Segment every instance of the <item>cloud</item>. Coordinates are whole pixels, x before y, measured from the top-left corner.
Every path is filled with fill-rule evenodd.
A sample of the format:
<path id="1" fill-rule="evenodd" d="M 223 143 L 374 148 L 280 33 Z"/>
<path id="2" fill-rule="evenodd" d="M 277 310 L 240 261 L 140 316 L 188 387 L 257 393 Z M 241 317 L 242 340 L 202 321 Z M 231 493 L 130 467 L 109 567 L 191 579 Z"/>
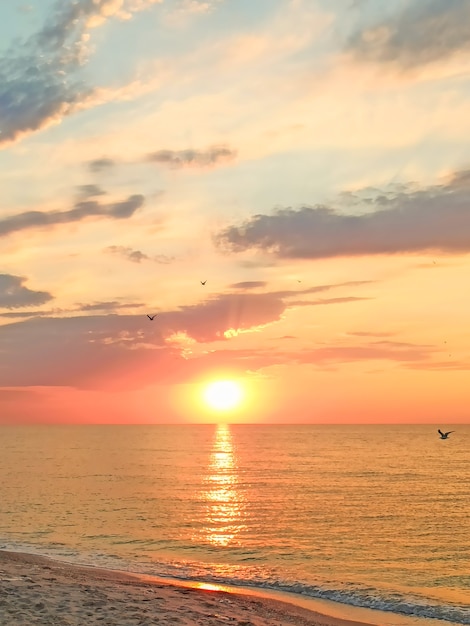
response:
<path id="1" fill-rule="evenodd" d="M 53 297 L 50 293 L 41 291 L 33 291 L 23 285 L 27 278 L 6 274 L 0 274 L 0 306 L 9 309 L 41 305 L 51 300 Z"/>
<path id="2" fill-rule="evenodd" d="M 51 211 L 47 212 L 35 211 L 29 211 L 10 217 L 0 219 L 0 237 L 9 235 L 14 232 L 35 228 L 61 224 L 78 222 L 90 217 L 105 217 L 113 219 L 125 219 L 130 217 L 144 204 L 144 196 L 139 194 L 129 196 L 125 201 L 106 204 L 101 204 L 94 200 L 83 200 L 75 203 L 72 209 L 65 211 Z"/>
<path id="3" fill-rule="evenodd" d="M 106 248 L 108 252 L 122 256 L 128 260 L 135 263 L 141 263 L 141 261 L 153 261 L 160 264 L 168 264 L 172 262 L 173 258 L 162 254 L 151 257 L 144 253 L 138 250 L 133 250 L 132 248 L 124 246 L 117 246 L 113 245 Z"/>
<path id="4" fill-rule="evenodd" d="M 360 337 L 389 337 L 394 335 L 395 333 L 390 332 L 386 332 L 364 331 L 352 331 L 348 333 L 348 335 Z"/>
<path id="5" fill-rule="evenodd" d="M 204 0 L 180 0 L 176 6 L 172 15 L 175 16 L 191 14 L 202 14 L 207 13 L 214 9 L 216 3 L 221 0 L 212 0 L 208 1 Z"/>
<path id="6" fill-rule="evenodd" d="M 470 52 L 470 5 L 468 0 L 411 0 L 402 12 L 375 25 L 356 32 L 349 40 L 346 48 L 359 60 L 392 65 L 402 70 L 406 70 L 447 59 L 460 52 Z"/>
<path id="7" fill-rule="evenodd" d="M 213 146 L 205 150 L 186 149 L 184 150 L 161 150 L 151 153 L 147 157 L 146 161 L 162 164 L 173 168 L 194 167 L 208 167 L 216 165 L 222 162 L 226 162 L 235 159 L 237 152 L 226 146 Z"/>
<path id="8" fill-rule="evenodd" d="M 234 159 L 238 152 L 225 145 L 218 146 L 212 146 L 206 149 L 193 149 L 175 150 L 163 149 L 148 154 L 140 158 L 137 158 L 135 162 L 140 162 L 155 163 L 175 169 L 188 168 L 198 168 L 211 167 Z M 118 160 L 105 157 L 89 161 L 88 160 L 87 165 L 90 171 L 97 173 L 111 169 L 118 164 Z"/>
<path id="9" fill-rule="evenodd" d="M 8 368 L 0 369 L 0 386 L 72 386 L 82 388 L 138 388 L 165 380 L 175 368 L 186 367 L 180 352 L 169 340 L 176 334 L 184 334 L 200 342 L 224 340 L 224 331 L 232 327 L 251 327 L 277 320 L 284 309 L 283 302 L 274 297 L 243 297 L 224 296 L 202 304 L 186 307 L 176 311 L 160 312 L 156 321 L 150 323 L 145 315 L 97 315 L 49 318 L 39 317 L 0 326 L 0 340 Z"/>
<path id="10" fill-rule="evenodd" d="M 226 368 L 234 368 L 238 371 L 256 370 L 271 364 L 284 362 L 284 355 L 270 351 L 241 353 L 235 350 L 215 351 L 208 349 L 206 343 L 223 342 L 226 346 L 241 331 L 259 331 L 265 326 L 280 321 L 286 310 L 292 306 L 287 300 L 294 291 L 268 293 L 234 293 L 217 295 L 198 304 L 185 306 L 169 311 L 159 311 L 154 321 L 150 322 L 144 313 L 136 315 L 94 314 L 95 311 L 110 312 L 119 308 L 141 306 L 113 301 L 79 304 L 81 311 L 93 313 L 88 315 L 36 317 L 0 325 L 0 342 L 3 352 L 3 362 L 8 364 L 8 368 L 0 369 L 0 386 L 69 386 L 81 388 L 137 388 L 173 379 L 189 381 L 194 376 L 217 364 Z M 316 288 L 323 291 L 341 285 L 324 285 Z"/>
<path id="11" fill-rule="evenodd" d="M 42 316 L 51 312 L 45 312 L 41 310 L 33 310 L 35 311 L 12 312 L 8 312 L 0 311 L 0 317 L 11 318 L 25 318 L 38 316 Z"/>
<path id="12" fill-rule="evenodd" d="M 264 287 L 268 284 L 264 281 L 243 281 L 245 282 L 240 282 L 230 285 L 231 288 L 236 289 L 243 289 L 243 290 L 260 288 Z"/>
<path id="13" fill-rule="evenodd" d="M 0 144 L 8 143 L 60 121 L 64 117 L 93 104 L 94 95 L 102 92 L 90 86 L 80 77 L 82 67 L 87 63 L 91 50 L 89 46 L 90 30 L 102 24 L 112 17 L 127 19 L 133 12 L 143 10 L 159 0 L 149 0 L 138 2 L 130 0 L 77 0 L 69 3 L 58 0 L 53 11 L 42 28 L 27 40 L 16 42 L 0 58 Z"/>
<path id="14" fill-rule="evenodd" d="M 444 184 L 419 189 L 412 185 L 404 185 L 397 189 L 378 191 L 365 190 L 356 196 L 366 211 L 355 215 L 337 212 L 328 206 L 305 207 L 295 210 L 290 208 L 277 210 L 271 215 L 256 214 L 239 226 L 230 226 L 216 235 L 214 241 L 220 247 L 236 253 L 255 248 L 268 251 L 281 258 L 323 258 L 347 256 L 405 253 L 439 252 L 457 254 L 470 253 L 470 170 L 456 173 Z"/>
<path id="15" fill-rule="evenodd" d="M 95 303 L 85 304 L 79 303 L 77 306 L 79 311 L 114 311 L 114 310 L 131 308 L 133 309 L 142 307 L 142 303 L 121 303 L 117 301 L 104 301 Z"/>
<path id="16" fill-rule="evenodd" d="M 398 362 L 410 365 L 429 361 L 432 357 L 435 351 L 431 346 L 405 343 L 383 342 L 374 342 L 368 345 L 344 346 L 330 346 L 319 348 L 312 350 L 305 350 L 298 354 L 295 360 L 299 363 L 317 365 L 321 365 L 329 363 L 339 363 L 358 362 L 368 360 L 381 360 Z"/>
<path id="17" fill-rule="evenodd" d="M 113 245 L 108 247 L 107 250 L 113 254 L 117 254 L 124 257 L 130 261 L 135 263 L 139 263 L 143 260 L 148 260 L 151 258 L 144 253 L 138 250 L 133 250 L 132 248 L 123 246 L 117 246 Z"/>
<path id="18" fill-rule="evenodd" d="M 346 297 L 340 297 L 323 299 L 309 300 L 298 300 L 291 302 L 291 306 L 315 306 L 335 304 L 354 302 L 359 301 L 369 300 L 372 298 L 364 297 L 344 296 Z"/>
<path id="19" fill-rule="evenodd" d="M 174 369 L 187 368 L 179 350 L 168 340 L 176 334 L 185 334 L 192 339 L 202 342 L 224 339 L 224 331 L 233 327 L 252 327 L 278 320 L 284 309 L 283 301 L 269 295 L 243 295 L 237 296 L 223 296 L 199 305 L 184 307 L 179 310 L 159 313 L 158 319 L 150 323 L 145 315 L 98 315 L 48 318 L 40 317 L 0 326 L 0 340 L 8 367 L 0 371 L 0 386 L 73 386 L 82 388 L 127 387 L 143 387 L 166 379 Z"/>
<path id="20" fill-rule="evenodd" d="M 82 198 L 98 197 L 106 194 L 107 193 L 98 186 L 99 185 L 93 184 L 86 184 L 78 186 L 77 191 L 78 189 L 78 195 Z"/>
<path id="21" fill-rule="evenodd" d="M 111 158 L 101 158 L 95 159 L 88 162 L 88 167 L 92 172 L 96 173 L 112 169 L 117 163 Z"/>

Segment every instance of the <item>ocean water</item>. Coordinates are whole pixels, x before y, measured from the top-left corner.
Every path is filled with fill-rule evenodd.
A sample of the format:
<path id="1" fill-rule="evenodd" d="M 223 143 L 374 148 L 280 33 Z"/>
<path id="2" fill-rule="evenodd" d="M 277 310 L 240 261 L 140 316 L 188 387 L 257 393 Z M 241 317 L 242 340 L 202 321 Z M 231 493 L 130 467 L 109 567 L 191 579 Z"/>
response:
<path id="1" fill-rule="evenodd" d="M 470 624 L 470 426 L 445 427 L 457 431 L 441 442 L 435 426 L 220 425 L 0 427 L 0 547 L 48 555 L 58 559 L 180 579 L 268 589 L 341 603 L 343 607 L 353 606 L 381 610 L 379 624 L 433 624 Z"/>

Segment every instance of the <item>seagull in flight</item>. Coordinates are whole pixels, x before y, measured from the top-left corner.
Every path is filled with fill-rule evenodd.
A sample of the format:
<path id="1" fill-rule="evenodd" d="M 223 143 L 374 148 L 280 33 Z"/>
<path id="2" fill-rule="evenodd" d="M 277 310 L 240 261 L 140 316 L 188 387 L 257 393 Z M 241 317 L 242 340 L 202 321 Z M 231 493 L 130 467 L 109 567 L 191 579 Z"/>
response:
<path id="1" fill-rule="evenodd" d="M 147 314 L 147 318 L 148 317 L 150 321 L 153 321 L 156 316 L 156 314 L 152 316 L 151 316 Z"/>
<path id="2" fill-rule="evenodd" d="M 455 431 L 442 432 L 439 428 L 438 430 L 439 435 L 440 433 L 440 438 L 443 439 L 447 439 L 449 434 Z"/>
<path id="3" fill-rule="evenodd" d="M 207 279 L 203 281 L 200 281 L 203 286 L 206 284 L 207 280 Z"/>

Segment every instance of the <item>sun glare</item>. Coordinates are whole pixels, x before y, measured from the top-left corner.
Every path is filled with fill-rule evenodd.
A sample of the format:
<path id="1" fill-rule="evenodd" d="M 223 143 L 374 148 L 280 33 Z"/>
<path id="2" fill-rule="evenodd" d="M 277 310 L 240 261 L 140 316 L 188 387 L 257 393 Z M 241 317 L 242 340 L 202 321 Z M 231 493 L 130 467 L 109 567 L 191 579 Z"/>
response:
<path id="1" fill-rule="evenodd" d="M 225 380 L 211 383 L 205 388 L 204 395 L 205 401 L 213 410 L 224 411 L 236 408 L 241 402 L 243 395 L 242 390 L 240 385 L 233 381 Z"/>

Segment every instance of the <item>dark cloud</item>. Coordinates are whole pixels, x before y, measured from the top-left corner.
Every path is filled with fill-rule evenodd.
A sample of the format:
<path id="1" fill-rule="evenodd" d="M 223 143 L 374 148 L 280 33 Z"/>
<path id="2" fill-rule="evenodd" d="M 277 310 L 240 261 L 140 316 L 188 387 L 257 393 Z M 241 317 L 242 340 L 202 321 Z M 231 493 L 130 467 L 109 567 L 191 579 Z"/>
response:
<path id="1" fill-rule="evenodd" d="M 138 159 L 138 163 L 142 161 L 147 162 L 156 163 L 173 168 L 198 168 L 211 167 L 235 159 L 237 152 L 226 146 L 212 146 L 205 150 L 190 149 L 180 150 L 159 150 L 149 154 L 142 158 Z M 97 173 L 111 169 L 118 163 L 114 160 L 109 158 L 99 158 L 88 162 L 87 164 L 90 171 Z"/>
<path id="2" fill-rule="evenodd" d="M 91 102 L 96 90 L 88 85 L 82 77 L 82 68 L 87 62 L 91 49 L 87 43 L 90 29 L 113 16 L 120 16 L 122 7 L 121 3 L 110 0 L 77 0 L 67 2 L 56 0 L 54 7 L 40 30 L 26 40 L 17 41 L 7 49 L 0 60 L 0 144 L 17 140 L 22 136 L 41 129 L 86 106 Z M 146 3 L 136 4 L 130 11 L 145 9 Z"/>
<path id="3" fill-rule="evenodd" d="M 84 184 L 86 185 L 81 185 L 77 187 L 78 194 L 82 199 L 101 196 L 107 194 L 102 188 L 95 184 Z"/>
<path id="4" fill-rule="evenodd" d="M 74 3 L 57 3 L 55 15 L 49 18 L 45 27 L 26 41 L 18 42 L 3 54 L 0 63 L 0 143 L 14 141 L 22 135 L 35 131 L 71 113 L 91 95 L 91 91 L 78 76 L 81 64 L 84 60 L 86 22 L 88 17 L 103 10 L 104 1 L 95 3 L 88 0 Z"/>
<path id="5" fill-rule="evenodd" d="M 267 283 L 264 281 L 243 281 L 245 282 L 240 282 L 230 285 L 231 288 L 236 289 L 241 289 L 245 290 L 266 287 Z"/>
<path id="6" fill-rule="evenodd" d="M 90 170 L 95 173 L 105 171 L 111 169 L 116 165 L 115 161 L 109 158 L 100 158 L 88 162 L 88 166 Z"/>
<path id="7" fill-rule="evenodd" d="M 0 274 L 0 306 L 9 309 L 33 306 L 37 306 L 49 301 L 54 297 L 48 292 L 31 290 L 23 285 L 27 278 L 6 274 Z"/>
<path id="8" fill-rule="evenodd" d="M 237 252 L 255 248 L 271 252 L 281 258 L 323 258 L 345 256 L 427 252 L 470 253 L 470 171 L 463 171 L 455 174 L 447 183 L 419 189 L 411 185 L 391 190 L 386 190 L 364 199 L 367 212 L 355 215 L 340 213 L 327 206 L 305 207 L 295 210 L 290 208 L 278 210 L 270 215 L 255 215 L 239 226 L 230 226 L 214 237 L 216 245 Z"/>
<path id="9" fill-rule="evenodd" d="M 11 233 L 28 229 L 40 227 L 54 226 L 60 224 L 71 223 L 80 221 L 89 217 L 107 217 L 113 219 L 125 219 L 131 217 L 135 211 L 143 205 L 145 196 L 138 194 L 130 196 L 126 201 L 107 204 L 101 204 L 94 200 L 83 200 L 75 203 L 72 209 L 65 211 L 51 211 L 47 212 L 35 211 L 29 211 L 10 217 L 0 219 L 0 237 L 5 236 Z"/>
<path id="10" fill-rule="evenodd" d="M 213 146 L 205 150 L 199 150 L 189 149 L 177 151 L 173 150 L 160 150 L 148 155 L 146 160 L 175 168 L 192 167 L 206 167 L 213 166 L 226 161 L 232 160 L 237 156 L 235 151 L 226 146 Z"/>
<path id="11" fill-rule="evenodd" d="M 463 51 L 470 52 L 470 4 L 468 0 L 411 0 L 403 11 L 395 16 L 355 33 L 348 42 L 347 48 L 358 60 L 389 64 L 405 70 L 443 60 Z"/>

